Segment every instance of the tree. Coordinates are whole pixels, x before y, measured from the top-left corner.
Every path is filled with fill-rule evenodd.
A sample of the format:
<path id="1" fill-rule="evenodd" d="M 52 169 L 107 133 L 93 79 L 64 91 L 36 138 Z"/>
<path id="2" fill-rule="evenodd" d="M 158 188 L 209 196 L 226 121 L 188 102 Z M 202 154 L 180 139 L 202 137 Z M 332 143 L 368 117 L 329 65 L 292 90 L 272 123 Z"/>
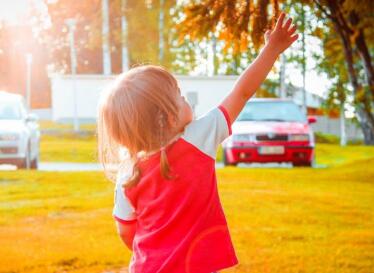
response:
<path id="1" fill-rule="evenodd" d="M 374 145 L 374 115 L 373 111 L 374 93 L 374 72 L 368 42 L 372 49 L 374 32 L 372 28 L 374 21 L 372 14 L 374 14 L 374 2 L 369 0 L 362 0 L 358 1 L 348 0 L 312 0 L 318 9 L 320 17 L 328 19 L 336 32 L 339 36 L 343 47 L 346 64 L 350 82 L 353 88 L 355 109 L 364 135 L 364 139 L 366 144 Z M 364 66 L 365 80 L 360 79 L 360 72 L 359 68 Z M 360 58 L 355 58 L 356 53 Z"/>
<path id="2" fill-rule="evenodd" d="M 340 133 L 341 137 L 340 141 L 342 146 L 346 145 L 345 124 L 345 115 L 346 105 L 349 101 L 348 100 L 352 97 L 352 93 L 349 87 L 349 77 L 345 65 L 344 51 L 338 35 L 334 32 L 330 32 L 331 22 L 329 22 L 322 27 L 316 27 L 313 31 L 314 36 L 321 38 L 323 49 L 322 54 L 314 56 L 317 62 L 317 70 L 321 73 L 326 73 L 331 80 L 332 84 L 328 91 L 327 98 L 324 102 L 323 107 L 329 112 L 340 112 L 341 128 L 341 132 Z"/>
<path id="3" fill-rule="evenodd" d="M 67 35 L 68 29 L 65 21 L 69 18 L 73 18 L 77 21 L 75 33 L 75 45 L 77 53 L 77 69 L 78 73 L 102 73 L 102 63 L 101 52 L 101 0 L 94 0 L 89 3 L 87 1 L 59 0 L 60 1 L 47 2 L 48 14 L 50 24 L 48 28 L 41 32 L 44 44 L 48 45 L 48 58 L 55 72 L 70 73 L 70 58 L 69 43 Z"/>
<path id="4" fill-rule="evenodd" d="M 173 24 L 173 19 L 170 13 L 165 12 L 164 20 L 164 57 L 161 63 L 159 62 L 158 57 L 159 32 L 158 25 L 160 6 L 158 1 L 150 1 L 126 0 L 126 9 L 123 8 L 123 0 L 111 0 L 109 4 L 111 57 L 112 63 L 111 65 L 113 73 L 120 73 L 122 70 L 122 15 L 124 14 L 127 20 L 128 28 L 127 38 L 128 42 L 127 45 L 129 53 L 129 67 L 141 63 L 158 63 L 172 69 L 174 58 L 174 54 L 171 49 L 172 45 L 171 27 Z M 45 31 L 43 36 L 46 44 L 50 47 L 49 53 L 51 61 L 55 64 L 56 70 L 64 73 L 69 71 L 70 63 L 65 20 L 73 16 L 77 20 L 76 35 L 77 40 L 76 44 L 78 61 L 78 73 L 102 73 L 102 31 L 101 0 L 84 1 L 64 0 L 60 0 L 47 3 L 51 23 L 51 27 Z M 169 10 L 175 6 L 176 0 L 165 0 L 164 7 L 165 11 Z"/>

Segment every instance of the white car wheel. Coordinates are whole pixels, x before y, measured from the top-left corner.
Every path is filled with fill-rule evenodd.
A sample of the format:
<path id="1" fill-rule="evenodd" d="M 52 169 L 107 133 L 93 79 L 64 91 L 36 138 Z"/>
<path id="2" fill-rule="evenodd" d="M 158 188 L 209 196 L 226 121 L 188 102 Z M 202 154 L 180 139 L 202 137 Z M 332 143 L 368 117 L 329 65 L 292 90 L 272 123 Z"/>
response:
<path id="1" fill-rule="evenodd" d="M 30 169 L 31 165 L 30 152 L 30 145 L 28 145 L 25 157 L 26 158 L 22 159 L 21 163 L 17 165 L 17 168 L 20 169 Z"/>

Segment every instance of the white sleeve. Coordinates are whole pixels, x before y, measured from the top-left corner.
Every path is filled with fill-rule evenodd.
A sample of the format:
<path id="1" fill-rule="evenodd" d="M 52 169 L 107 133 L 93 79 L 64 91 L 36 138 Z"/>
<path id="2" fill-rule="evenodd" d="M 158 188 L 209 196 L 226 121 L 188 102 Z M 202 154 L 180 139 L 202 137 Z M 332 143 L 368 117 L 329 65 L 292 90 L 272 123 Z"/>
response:
<path id="1" fill-rule="evenodd" d="M 123 188 L 120 179 L 117 179 L 117 182 L 115 187 L 114 198 L 114 202 L 113 215 L 117 221 L 131 221 L 136 219 L 135 209 L 134 208 L 131 204 L 129 200 L 126 196 Z"/>
<path id="2" fill-rule="evenodd" d="M 193 121 L 187 125 L 182 136 L 185 140 L 193 145 L 206 154 L 215 159 L 217 151 L 218 145 L 230 135 L 231 135 L 231 126 L 229 117 L 226 110 L 222 105 L 218 107 L 213 109 L 203 116 Z"/>

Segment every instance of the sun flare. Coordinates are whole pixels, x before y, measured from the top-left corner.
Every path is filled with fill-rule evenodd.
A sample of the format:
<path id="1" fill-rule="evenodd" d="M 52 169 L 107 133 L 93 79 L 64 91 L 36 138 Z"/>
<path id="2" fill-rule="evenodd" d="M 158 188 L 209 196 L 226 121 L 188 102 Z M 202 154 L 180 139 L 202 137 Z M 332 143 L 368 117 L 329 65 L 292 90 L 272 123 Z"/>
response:
<path id="1" fill-rule="evenodd" d="M 3 21 L 10 24 L 15 24 L 19 23 L 19 21 L 24 19 L 26 17 L 30 7 L 30 0 L 0 0 L 0 21 Z"/>

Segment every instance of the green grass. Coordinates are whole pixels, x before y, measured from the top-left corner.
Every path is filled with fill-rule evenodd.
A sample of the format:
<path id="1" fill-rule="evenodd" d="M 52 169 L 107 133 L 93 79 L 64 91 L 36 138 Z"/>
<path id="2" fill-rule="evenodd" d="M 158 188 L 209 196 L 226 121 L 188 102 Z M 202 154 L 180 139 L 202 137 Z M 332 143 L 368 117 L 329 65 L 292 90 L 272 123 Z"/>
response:
<path id="1" fill-rule="evenodd" d="M 374 156 L 374 146 L 354 145 L 350 145 L 343 147 L 338 145 L 328 144 L 317 144 L 316 149 L 316 154 L 317 164 L 332 166 L 336 166 L 348 163 L 371 158 Z"/>
<path id="2" fill-rule="evenodd" d="M 70 133 L 62 133 L 56 136 L 48 135 L 42 135 L 41 144 L 41 161 L 46 162 L 84 162 L 93 163 L 98 162 L 97 157 L 97 146 L 96 137 L 93 135 L 78 135 Z M 359 145 L 349 145 L 345 147 L 341 147 L 335 144 L 324 144 L 320 143 L 316 145 L 316 156 L 317 164 L 331 166 L 339 165 L 355 161 L 357 160 L 370 158 L 374 152 L 374 147 Z M 217 161 L 222 161 L 222 150 L 220 146 L 217 153 Z"/>
<path id="3" fill-rule="evenodd" d="M 96 132 L 95 134 L 96 124 L 80 124 L 80 133 L 73 132 L 73 125 L 69 124 L 57 123 L 49 121 L 41 121 L 39 122 L 42 133 L 40 146 L 41 152 L 41 156 L 40 160 L 43 162 L 80 162 L 95 163 L 98 161 L 97 152 Z"/>
<path id="4" fill-rule="evenodd" d="M 98 162 L 96 138 L 92 135 L 82 136 L 78 136 L 74 134 L 65 133 L 67 134 L 55 136 L 47 135 L 42 135 L 40 146 L 41 151 L 40 158 L 41 162 L 81 162 L 94 163 Z"/>
<path id="5" fill-rule="evenodd" d="M 350 163 L 343 164 L 334 158 L 329 161 L 333 167 L 325 169 L 255 169 L 225 168 L 217 171 L 220 195 L 240 264 L 236 267 L 221 272 L 273 272 L 277 273 L 310 272 L 370 273 L 374 267 L 374 174 L 374 159 L 371 147 L 363 147 L 361 151 L 351 151 L 355 154 L 346 160 Z M 113 193 L 112 189 L 113 185 L 105 180 L 102 173 L 94 172 L 70 173 L 9 171 L 1 172 L 0 185 L 0 258 L 0 272 L 94 272 L 118 272 L 128 263 L 131 254 L 122 244 L 116 234 L 111 214 Z M 333 151 L 344 154 L 350 150 L 339 151 L 338 147 L 327 146 L 328 152 Z M 360 158 L 372 156 L 369 160 Z"/>
<path id="6" fill-rule="evenodd" d="M 57 131 L 55 132 L 62 131 L 72 131 L 73 129 L 74 128 L 72 123 L 60 123 L 46 120 L 42 120 L 38 122 L 41 130 L 46 131 Z M 80 124 L 80 130 L 94 132 L 96 129 L 96 124 L 94 123 L 86 123 L 84 124 Z"/>
<path id="7" fill-rule="evenodd" d="M 367 159 L 373 157 L 374 151 L 374 146 L 354 145 L 349 145 L 344 147 L 334 144 L 330 144 L 316 143 L 316 161 L 317 165 L 326 166 L 330 166 L 330 167 L 348 163 L 363 159 Z M 217 161 L 222 161 L 222 149 L 220 146 L 217 153 Z"/>

